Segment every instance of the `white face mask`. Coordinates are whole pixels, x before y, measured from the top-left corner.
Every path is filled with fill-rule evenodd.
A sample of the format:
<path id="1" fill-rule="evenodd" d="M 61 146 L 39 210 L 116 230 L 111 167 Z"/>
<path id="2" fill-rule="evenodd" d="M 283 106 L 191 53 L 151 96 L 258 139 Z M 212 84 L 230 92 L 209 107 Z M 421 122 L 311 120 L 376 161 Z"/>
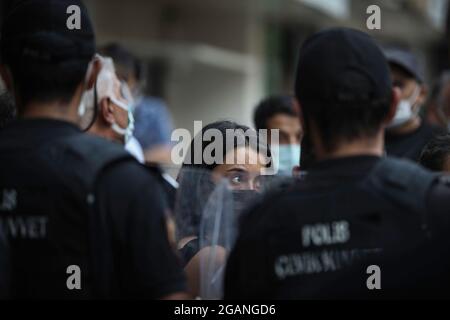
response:
<path id="1" fill-rule="evenodd" d="M 87 93 L 83 92 L 80 103 L 78 109 L 78 114 L 81 119 L 86 113 L 86 103 L 85 105 L 86 94 Z"/>
<path id="2" fill-rule="evenodd" d="M 80 103 L 78 107 L 78 114 L 81 119 L 84 115 L 85 115 L 87 110 L 86 103 L 87 82 L 92 72 L 94 60 L 93 60 L 89 63 L 85 78 L 83 86 L 83 94 L 82 92 Z M 98 59 L 98 58 L 97 54 L 96 57 L 93 59 Z"/>
<path id="3" fill-rule="evenodd" d="M 100 62 L 101 66 L 95 87 L 90 90 L 84 92 L 78 110 L 80 117 L 83 117 L 87 111 L 94 112 L 93 120 L 95 121 L 95 114 L 97 106 L 100 103 L 101 99 L 108 98 L 117 106 L 128 112 L 128 124 L 126 128 L 121 128 L 115 121 L 111 126 L 112 130 L 119 135 L 124 137 L 124 142 L 125 144 L 131 139 L 134 128 L 134 120 L 131 108 L 133 101 L 130 91 L 126 83 L 117 79 L 116 73 L 112 59 L 107 57 L 103 57 L 97 54 L 95 58 Z M 91 72 L 95 59 L 90 63 L 86 76 L 86 83 Z M 116 93 L 114 89 L 119 81 L 120 96 L 116 98 Z"/>
<path id="4" fill-rule="evenodd" d="M 128 124 L 126 128 L 121 127 L 115 122 L 111 125 L 111 129 L 118 134 L 122 136 L 124 136 L 124 142 L 125 144 L 129 142 L 133 135 L 134 127 L 134 117 L 130 107 L 126 104 L 110 96 L 110 100 L 115 104 L 121 108 L 127 111 L 128 115 Z"/>
<path id="5" fill-rule="evenodd" d="M 300 165 L 301 151 L 301 146 L 296 144 L 291 144 L 287 145 L 280 145 L 275 148 L 273 153 L 272 157 L 274 161 L 275 168 L 277 173 L 281 175 L 292 175 L 292 171 L 294 167 Z M 276 152 L 276 148 L 278 148 L 278 152 Z"/>
<path id="6" fill-rule="evenodd" d="M 420 94 L 420 87 L 417 85 L 411 97 L 407 99 L 402 99 L 397 106 L 396 114 L 389 125 L 388 124 L 388 129 L 396 128 L 404 124 L 417 115 L 419 111 L 418 108 L 415 111 L 414 108 L 417 99 Z"/>

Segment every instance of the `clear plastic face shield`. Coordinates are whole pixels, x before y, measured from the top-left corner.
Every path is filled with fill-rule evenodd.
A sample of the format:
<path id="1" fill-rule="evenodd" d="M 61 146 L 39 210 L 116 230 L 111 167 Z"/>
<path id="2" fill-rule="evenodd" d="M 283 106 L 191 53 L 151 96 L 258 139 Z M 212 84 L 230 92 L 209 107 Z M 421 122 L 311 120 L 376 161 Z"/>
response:
<path id="1" fill-rule="evenodd" d="M 179 185 L 175 207 L 176 239 L 180 250 L 190 242 L 195 243 L 193 252 L 188 256 L 181 255 L 186 266 L 194 259 L 199 259 L 199 277 L 196 281 L 199 289 L 198 296 L 203 299 L 220 299 L 223 291 L 222 285 L 223 273 L 227 256 L 233 245 L 236 235 L 237 218 L 234 212 L 234 206 L 232 189 L 227 178 L 218 179 L 211 171 L 189 167 L 181 169 L 178 179 Z"/>
<path id="2" fill-rule="evenodd" d="M 181 255 L 185 265 L 194 259 L 199 259 L 198 298 L 210 300 L 223 298 L 223 282 L 227 259 L 230 252 L 234 245 L 238 235 L 240 222 L 247 213 L 248 209 L 255 205 L 261 198 L 263 193 L 276 191 L 291 187 L 299 178 L 271 175 L 260 175 L 254 179 L 255 189 L 237 188 L 233 185 L 232 177 L 225 176 L 219 177 L 212 171 L 190 167 L 183 167 L 180 172 L 178 179 L 179 185 L 175 207 L 176 241 L 180 250 L 190 242 L 195 243 L 195 250 L 190 256 Z"/>

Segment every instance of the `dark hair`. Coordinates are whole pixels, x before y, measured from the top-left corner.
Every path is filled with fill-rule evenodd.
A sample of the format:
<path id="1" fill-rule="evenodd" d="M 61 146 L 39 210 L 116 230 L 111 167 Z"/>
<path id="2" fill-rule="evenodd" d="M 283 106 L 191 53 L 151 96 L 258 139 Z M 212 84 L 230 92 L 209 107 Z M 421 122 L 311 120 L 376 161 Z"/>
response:
<path id="1" fill-rule="evenodd" d="M 118 70 L 119 77 L 124 77 L 128 78 L 131 74 L 139 81 L 141 77 L 141 64 L 138 58 L 134 55 L 128 50 L 124 47 L 117 43 L 109 43 L 101 48 L 99 51 L 101 54 L 109 57 L 113 59 L 115 65 Z"/>
<path id="2" fill-rule="evenodd" d="M 294 108 L 293 101 L 293 97 L 281 95 L 276 95 L 267 98 L 263 100 L 256 106 L 254 114 L 254 123 L 257 130 L 263 129 L 267 129 L 267 123 L 269 119 L 276 115 L 281 114 L 297 117 L 297 114 Z"/>
<path id="3" fill-rule="evenodd" d="M 327 103 L 319 101 L 313 102 L 302 102 L 302 112 L 305 120 L 306 132 L 310 132 L 310 126 L 313 121 L 318 129 L 320 135 L 324 146 L 328 151 L 333 151 L 340 140 L 346 140 L 350 141 L 357 138 L 374 136 L 380 129 L 381 124 L 388 114 L 390 107 L 391 95 L 385 99 L 370 102 L 350 103 Z"/>
<path id="4" fill-rule="evenodd" d="M 88 66 L 95 53 L 95 36 L 87 10 L 80 0 L 45 0 L 14 1 L 2 26 L 0 48 L 1 63 L 7 66 L 11 73 L 14 91 L 18 99 L 15 104 L 18 109 L 32 101 L 43 103 L 58 101 L 68 103 L 73 97 L 78 86 L 84 81 Z M 69 30 L 66 25 L 66 9 L 69 4 L 75 4 L 81 8 L 81 23 L 84 28 Z"/>
<path id="5" fill-rule="evenodd" d="M 202 164 L 189 163 L 185 160 L 178 176 L 179 185 L 175 210 L 175 216 L 177 224 L 177 231 L 178 239 L 185 237 L 199 234 L 199 228 L 205 207 L 210 199 L 211 193 L 216 189 L 216 182 L 213 181 L 210 172 L 220 164 L 218 163 L 209 164 L 205 163 L 202 155 Z M 194 160 L 196 153 L 203 155 L 204 150 L 215 141 L 205 141 L 202 138 L 205 132 L 210 129 L 215 129 L 219 131 L 224 142 L 226 137 L 226 131 L 232 129 L 235 133 L 235 137 L 238 135 L 244 139 L 244 144 L 258 151 L 263 151 L 270 157 L 270 150 L 262 143 L 260 144 L 255 131 L 246 126 L 230 121 L 219 121 L 207 125 L 194 137 L 189 148 L 186 158 Z M 239 147 L 241 142 L 236 138 L 231 147 L 226 142 L 223 146 L 223 153 L 224 158 L 230 147 L 234 148 Z M 201 139 L 200 150 L 195 149 L 196 139 Z M 245 135 L 246 132 L 256 136 L 256 146 L 249 135 Z"/>
<path id="6" fill-rule="evenodd" d="M 203 158 L 203 153 L 206 148 L 214 142 L 214 139 L 210 139 L 213 141 L 206 141 L 202 138 L 206 132 L 211 129 L 219 130 L 218 131 L 222 137 L 223 145 L 222 155 L 225 156 L 232 146 L 234 149 L 240 146 L 241 141 L 239 141 L 242 137 L 244 145 L 250 147 L 256 151 L 265 154 L 270 157 L 270 151 L 263 140 L 261 142 L 255 130 L 251 129 L 247 126 L 241 125 L 231 121 L 219 121 L 207 125 L 202 129 L 200 133 L 195 136 L 191 143 L 185 160 L 183 164 L 183 168 L 189 167 L 210 170 L 211 170 L 223 163 L 217 163 L 207 164 Z M 233 144 L 225 143 L 228 130 L 232 130 L 235 134 Z M 201 156 L 201 164 L 197 164 L 194 162 L 196 154 Z M 195 149 L 197 144 L 202 148 L 199 150 Z M 201 143 L 195 142 L 200 139 Z"/>
<path id="7" fill-rule="evenodd" d="M 16 107 L 21 107 L 32 101 L 43 103 L 58 101 L 64 103 L 68 103 L 73 97 L 78 86 L 84 81 L 88 66 L 89 60 L 83 61 L 69 61 L 56 65 L 48 65 L 36 62 L 12 62 L 8 64 L 10 68 L 13 78 L 15 91 L 19 98 L 20 105 Z"/>
<path id="8" fill-rule="evenodd" d="M 423 83 L 410 71 L 407 68 L 400 64 L 395 62 L 390 62 L 388 61 L 390 69 L 393 71 L 400 73 L 402 76 L 421 84 Z"/>
<path id="9" fill-rule="evenodd" d="M 424 148 L 419 158 L 419 163 L 423 166 L 433 171 L 442 171 L 444 166 L 445 161 L 447 157 L 450 157 L 450 134 L 446 134 L 448 135 L 443 135 L 434 137 Z"/>
<path id="10" fill-rule="evenodd" d="M 365 33 L 354 29 L 342 28 L 331 28 L 314 34 L 304 42 L 299 53 L 296 75 L 295 90 L 296 96 L 301 106 L 307 140 L 313 123 L 326 151 L 334 151 L 340 143 L 357 139 L 372 137 L 380 131 L 383 122 L 389 113 L 392 93 L 392 83 L 388 64 L 384 55 L 379 47 L 371 37 Z"/>
<path id="11" fill-rule="evenodd" d="M 10 122 L 15 118 L 15 109 L 14 105 L 13 100 L 9 93 L 5 92 L 1 94 L 0 95 L 0 130 L 2 129 Z"/>

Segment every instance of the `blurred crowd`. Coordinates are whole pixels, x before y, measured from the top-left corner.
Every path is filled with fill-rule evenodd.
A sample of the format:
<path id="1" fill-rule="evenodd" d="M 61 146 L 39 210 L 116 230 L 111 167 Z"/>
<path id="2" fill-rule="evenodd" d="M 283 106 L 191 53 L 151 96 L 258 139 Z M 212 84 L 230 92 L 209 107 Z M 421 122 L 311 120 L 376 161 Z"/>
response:
<path id="1" fill-rule="evenodd" d="M 13 4 L 4 18 L 0 43 L 0 74 L 6 89 L 0 96 L 0 298 L 47 298 L 80 299 L 113 298 L 188 299 L 301 299 L 361 297 L 449 297 L 448 240 L 444 237 L 450 229 L 450 126 L 450 71 L 444 71 L 434 82 L 426 83 L 423 66 L 412 51 L 401 47 L 382 47 L 366 33 L 348 28 L 331 28 L 311 35 L 299 50 L 294 93 L 281 93 L 262 98 L 254 108 L 254 127 L 220 119 L 203 127 L 189 143 L 185 161 L 174 178 L 164 170 L 172 161 L 174 141 L 170 138 L 174 129 L 169 109 L 163 100 L 144 94 L 141 62 L 129 49 L 115 42 L 98 48 L 88 12 L 80 1 L 28 0 Z M 384 276 L 382 294 L 373 296 L 367 285 L 366 266 L 379 265 Z M 81 28 L 68 30 L 66 8 L 75 2 L 81 9 Z"/>

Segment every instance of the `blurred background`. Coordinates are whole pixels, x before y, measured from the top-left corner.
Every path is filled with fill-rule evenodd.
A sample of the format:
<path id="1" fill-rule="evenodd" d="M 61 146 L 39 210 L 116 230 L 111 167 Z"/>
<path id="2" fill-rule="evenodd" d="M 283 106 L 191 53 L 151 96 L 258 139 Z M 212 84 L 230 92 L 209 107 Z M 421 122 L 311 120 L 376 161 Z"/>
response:
<path id="1" fill-rule="evenodd" d="M 325 27 L 344 26 L 356 28 L 370 33 L 384 45 L 399 45 L 413 49 L 425 65 L 427 78 L 429 82 L 442 70 L 448 67 L 449 55 L 448 0 L 207 0 L 85 0 L 96 29 L 98 46 L 111 42 L 120 43 L 137 55 L 143 62 L 144 89 L 147 94 L 164 100 L 172 116 L 175 127 L 193 130 L 193 120 L 202 120 L 204 124 L 221 119 L 230 119 L 252 126 L 252 111 L 257 102 L 270 93 L 291 93 L 298 49 L 304 39 L 312 33 Z M 367 7 L 373 3 L 381 7 L 381 30 L 368 31 L 366 25 Z M 4 12 L 10 1 L 1 0 L 0 12 Z"/>

